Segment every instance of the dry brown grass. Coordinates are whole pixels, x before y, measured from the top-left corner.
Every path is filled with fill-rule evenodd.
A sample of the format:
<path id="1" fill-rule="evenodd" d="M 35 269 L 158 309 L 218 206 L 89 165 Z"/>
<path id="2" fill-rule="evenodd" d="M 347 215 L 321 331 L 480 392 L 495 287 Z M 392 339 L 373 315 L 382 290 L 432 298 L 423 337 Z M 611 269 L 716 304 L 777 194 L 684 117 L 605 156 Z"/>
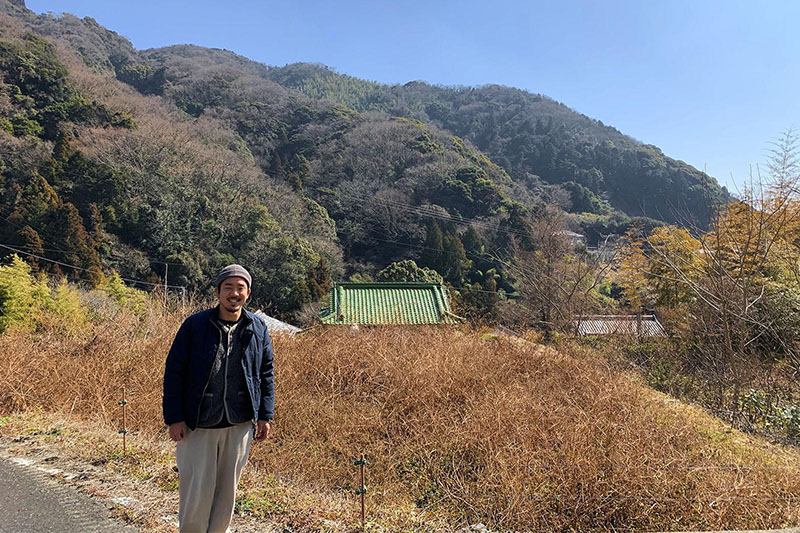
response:
<path id="1" fill-rule="evenodd" d="M 783 527 L 800 523 L 800 454 L 731 431 L 699 410 L 677 404 L 641 385 L 635 378 L 612 371 L 591 351 L 562 354 L 535 344 L 482 336 L 475 331 L 432 328 L 400 329 L 319 329 L 292 340 L 276 339 L 277 418 L 269 443 L 256 448 L 243 491 L 243 507 L 268 516 L 309 516 L 308 525 L 342 517 L 341 497 L 354 487 L 356 472 L 351 459 L 362 452 L 368 455 L 371 517 L 387 529 L 418 528 L 429 517 L 453 523 L 483 521 L 498 529 L 533 530 L 649 530 Z M 160 386 L 164 357 L 181 318 L 178 313 L 153 309 L 141 320 L 123 313 L 111 324 L 98 325 L 83 337 L 68 339 L 46 334 L 5 333 L 0 338 L 0 408 L 4 414 L 29 409 L 55 411 L 113 426 L 118 416 L 117 402 L 123 383 L 130 394 L 132 440 L 165 439 L 160 416 Z"/>

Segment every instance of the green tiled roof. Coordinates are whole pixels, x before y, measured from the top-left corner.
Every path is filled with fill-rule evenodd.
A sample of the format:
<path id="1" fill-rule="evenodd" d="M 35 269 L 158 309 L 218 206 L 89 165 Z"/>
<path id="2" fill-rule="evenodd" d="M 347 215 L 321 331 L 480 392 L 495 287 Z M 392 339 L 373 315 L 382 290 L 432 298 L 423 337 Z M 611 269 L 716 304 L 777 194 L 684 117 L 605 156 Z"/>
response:
<path id="1" fill-rule="evenodd" d="M 405 282 L 344 283 L 335 283 L 330 295 L 330 307 L 321 310 L 320 316 L 322 324 L 347 324 L 370 325 L 399 324 L 436 324 L 443 323 L 452 324 L 464 320 L 451 313 L 449 298 L 446 288 L 439 283 Z"/>

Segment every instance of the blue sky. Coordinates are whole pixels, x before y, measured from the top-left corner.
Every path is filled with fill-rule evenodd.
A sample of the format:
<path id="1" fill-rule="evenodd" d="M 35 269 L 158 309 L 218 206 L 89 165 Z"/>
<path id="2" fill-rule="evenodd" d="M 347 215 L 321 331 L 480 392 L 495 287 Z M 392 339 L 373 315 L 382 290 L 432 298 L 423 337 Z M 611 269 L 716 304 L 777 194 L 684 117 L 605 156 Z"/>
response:
<path id="1" fill-rule="evenodd" d="M 748 180 L 750 169 L 763 164 L 770 144 L 790 127 L 800 127 L 800 30 L 800 1 L 679 0 L 630 0 L 541 2 L 520 0 L 410 0 L 216 1 L 27 0 L 26 5 L 35 12 L 71 13 L 92 18 L 129 39 L 139 49 L 186 43 L 227 49 L 272 66 L 301 61 L 323 63 L 343 73 L 385 83 L 404 83 L 415 79 L 443 85 L 503 84 L 542 93 L 641 141 L 659 146 L 666 154 L 706 170 L 733 191 Z"/>

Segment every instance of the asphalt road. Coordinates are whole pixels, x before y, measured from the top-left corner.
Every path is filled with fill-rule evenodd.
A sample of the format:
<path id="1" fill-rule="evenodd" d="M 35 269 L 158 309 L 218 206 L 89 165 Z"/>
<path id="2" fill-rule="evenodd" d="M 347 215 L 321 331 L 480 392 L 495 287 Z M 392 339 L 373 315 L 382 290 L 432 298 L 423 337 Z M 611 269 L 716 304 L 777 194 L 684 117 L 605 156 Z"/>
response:
<path id="1" fill-rule="evenodd" d="M 33 468 L 15 464 L 4 458 L 0 458 L 0 533 L 132 533 L 136 530 L 110 517 L 108 509 L 100 503 L 64 484 Z"/>
<path id="2" fill-rule="evenodd" d="M 34 467 L 17 464 L 0 456 L 0 533 L 138 533 L 138 530 L 111 517 L 107 508 L 101 503 L 69 486 L 59 482 Z M 782 530 L 755 531 L 683 532 L 686 533 L 800 533 L 800 528 L 780 529 Z"/>

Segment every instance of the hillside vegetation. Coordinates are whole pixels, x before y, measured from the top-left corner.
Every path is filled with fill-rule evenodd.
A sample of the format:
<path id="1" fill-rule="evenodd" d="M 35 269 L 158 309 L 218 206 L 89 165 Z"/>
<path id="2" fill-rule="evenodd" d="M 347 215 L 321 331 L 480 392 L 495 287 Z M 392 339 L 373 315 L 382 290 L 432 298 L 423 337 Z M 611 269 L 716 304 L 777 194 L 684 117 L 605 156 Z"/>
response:
<path id="1" fill-rule="evenodd" d="M 254 468 L 267 475 L 246 477 L 239 508 L 274 521 L 323 529 L 321 519 L 341 519 L 342 510 L 333 503 L 354 489 L 353 457 L 363 453 L 369 458 L 370 517 L 382 529 L 430 530 L 430 524 L 483 521 L 500 530 L 669 530 L 780 527 L 800 521 L 800 455 L 738 434 L 697 409 L 671 403 L 629 375 L 616 373 L 592 351 L 576 349 L 562 353 L 523 340 L 498 338 L 467 328 L 393 328 L 356 331 L 331 328 L 312 331 L 294 339 L 276 338 L 277 416 L 268 445 L 255 448 Z M 191 308 L 169 310 L 142 293 L 114 285 L 87 293 L 66 285 L 51 289 L 32 278 L 20 261 L 0 271 L 0 287 L 28 286 L 6 301 L 25 300 L 27 308 L 0 338 L 0 411 L 12 421 L 16 413 L 44 411 L 82 420 L 90 427 L 117 425 L 120 387 L 128 388 L 131 458 L 120 458 L 118 449 L 104 445 L 98 451 L 157 482 L 165 491 L 176 489 L 170 459 L 151 456 L 152 441 L 166 441 L 159 407 L 164 356 L 179 324 Z"/>
<path id="2" fill-rule="evenodd" d="M 571 211 L 609 214 L 609 205 L 629 215 L 646 216 L 673 223 L 690 221 L 704 227 L 708 220 L 707 208 L 728 201 L 728 193 L 711 178 L 687 164 L 667 157 L 655 146 L 645 145 L 598 121 L 578 113 L 546 96 L 497 85 L 478 87 L 441 87 L 418 81 L 388 86 L 337 73 L 324 66 L 298 63 L 270 70 L 267 75 L 272 80 L 316 98 L 328 99 L 360 111 L 379 111 L 418 119 L 468 139 L 506 170 L 513 179 L 522 183 L 540 180 L 544 183 L 561 185 L 569 194 Z"/>
<path id="3" fill-rule="evenodd" d="M 270 68 L 227 51 L 184 45 L 137 52 L 128 41 L 87 17 L 36 15 L 19 2 L 0 0 L 0 144 L 1 244 L 31 259 L 34 267 L 97 285 L 113 270 L 143 288 L 164 284 L 208 295 L 208 280 L 219 267 L 234 261 L 249 265 L 257 282 L 254 299 L 273 315 L 306 322 L 334 279 L 373 279 L 386 268 L 395 273 L 399 263 L 434 269 L 454 290 L 460 314 L 497 321 L 502 305 L 514 307 L 520 278 L 508 267 L 521 252 L 536 251 L 530 228 L 543 213 L 570 211 L 557 230 L 584 228 L 593 244 L 609 233 L 623 233 L 632 223 L 646 228 L 683 217 L 702 226 L 709 220 L 705 207 L 729 199 L 712 179 L 546 97 L 504 87 L 451 89 L 415 83 L 393 88 L 335 74 L 326 68 L 304 65 Z"/>

